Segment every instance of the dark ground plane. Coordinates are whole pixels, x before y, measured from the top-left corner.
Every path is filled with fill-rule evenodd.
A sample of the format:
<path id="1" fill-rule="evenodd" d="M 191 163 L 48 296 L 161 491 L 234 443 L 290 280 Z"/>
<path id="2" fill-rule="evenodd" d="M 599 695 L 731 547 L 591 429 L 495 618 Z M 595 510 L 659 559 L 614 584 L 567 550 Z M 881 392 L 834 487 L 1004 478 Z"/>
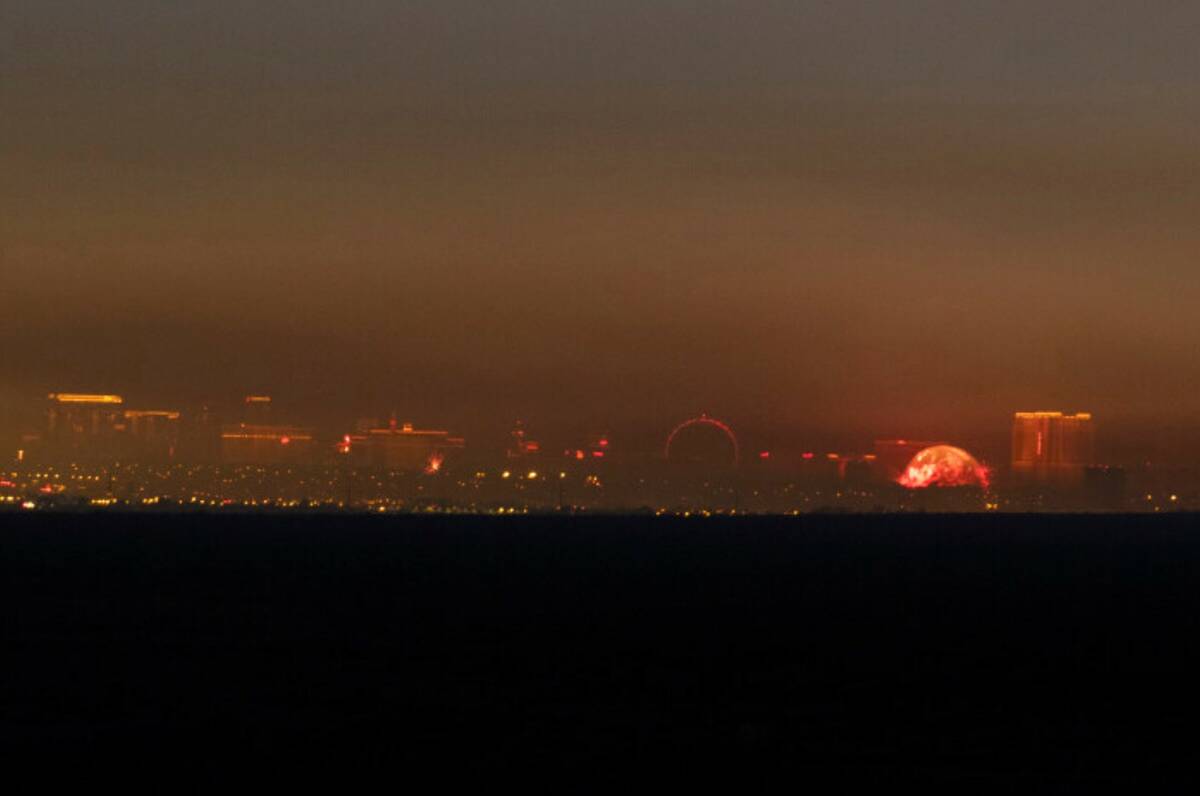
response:
<path id="1" fill-rule="evenodd" d="M 175 760 L 177 782 L 221 777 L 233 761 L 267 763 L 278 773 L 340 777 L 369 767 L 402 772 L 444 764 L 445 775 L 555 768 L 583 783 L 646 763 L 695 775 L 732 765 L 751 777 L 769 770 L 887 784 L 900 778 L 960 782 L 1155 784 L 1186 773 L 1198 751 L 1197 672 L 1200 614 L 1200 523 L 1195 516 L 815 516 L 781 519 L 525 518 L 0 514 L 0 666 L 0 743 L 9 761 L 49 752 L 64 763 L 94 755 L 134 768 L 165 759 Z"/>

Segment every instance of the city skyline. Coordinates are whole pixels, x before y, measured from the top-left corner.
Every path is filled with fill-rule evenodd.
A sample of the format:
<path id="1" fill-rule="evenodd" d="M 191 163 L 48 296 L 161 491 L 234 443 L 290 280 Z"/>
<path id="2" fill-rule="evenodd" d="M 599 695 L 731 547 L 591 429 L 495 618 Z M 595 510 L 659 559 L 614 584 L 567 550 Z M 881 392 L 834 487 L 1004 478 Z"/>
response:
<path id="1" fill-rule="evenodd" d="M 675 400 L 632 415 L 616 407 L 598 410 L 585 406 L 537 413 L 521 412 L 510 414 L 455 411 L 452 399 L 420 411 L 423 401 L 402 395 L 370 401 L 349 401 L 345 395 L 332 395 L 317 403 L 312 395 L 284 389 L 275 402 L 284 419 L 338 433 L 364 417 L 385 418 L 394 415 L 408 421 L 456 428 L 471 437 L 496 441 L 506 437 L 509 424 L 529 420 L 566 436 L 579 436 L 602 428 L 623 427 L 627 434 L 645 439 L 653 437 L 686 417 L 708 413 L 731 419 L 747 436 L 785 445 L 842 448 L 868 445 L 872 439 L 954 437 L 989 451 L 989 458 L 1006 457 L 1010 441 L 1008 422 L 1013 410 L 1010 406 L 968 423 L 952 414 L 935 414 L 907 423 L 890 416 L 868 424 L 864 419 L 837 425 L 832 418 L 812 416 L 803 421 L 788 421 L 756 411 L 733 413 L 699 401 Z M 1126 462 L 1142 459 L 1181 464 L 1195 461 L 1200 447 L 1200 426 L 1187 417 L 1172 419 L 1104 414 L 1104 434 L 1097 444 L 1107 457 Z M 180 392 L 151 386 L 147 396 L 139 392 L 134 403 L 138 410 L 236 413 L 245 398 L 245 390 Z M 39 393 L 9 396 L 0 426 L 0 440 L 10 441 L 40 425 L 43 415 Z M 1078 403 L 1054 404 L 1021 403 L 1017 412 L 1044 412 L 1049 407 L 1096 406 L 1099 400 Z M 530 398 L 513 402 L 521 407 L 538 406 L 530 390 Z M 100 382 L 121 392 L 135 394 L 109 379 Z M 61 384 L 51 384 L 48 394 L 63 392 Z M 100 393 L 92 382 L 76 387 Z M 626 423 L 613 422 L 624 414 Z"/>
<path id="2" fill-rule="evenodd" d="M 464 439 L 443 430 L 422 430 L 393 410 L 385 416 L 356 413 L 351 421 L 348 414 L 335 424 L 319 424 L 292 411 L 275 415 L 276 399 L 266 394 L 245 394 L 240 400 L 181 407 L 150 408 L 115 393 L 73 393 L 61 391 L 47 394 L 38 424 L 25 427 L 17 445 L 25 452 L 51 446 L 62 429 L 68 433 L 73 423 L 76 435 L 96 436 L 104 426 L 108 432 L 133 438 L 142 433 L 161 434 L 164 424 L 170 424 L 178 437 L 180 425 L 201 426 L 220 441 L 271 439 L 282 443 L 303 442 L 305 448 L 346 452 L 353 441 L 391 434 L 437 435 L 455 441 L 451 447 L 463 447 Z M 1060 411 L 1024 410 L 1012 413 L 1012 467 L 1029 472 L 1037 463 L 1054 468 L 1096 462 L 1092 413 L 1065 414 Z M 617 431 L 627 452 L 645 456 L 658 449 L 663 459 L 669 459 L 676 436 L 693 428 L 713 428 L 728 441 L 734 466 L 757 457 L 767 460 L 779 452 L 811 458 L 816 450 L 788 450 L 789 437 L 754 428 L 744 440 L 726 420 L 704 412 L 683 418 L 655 439 Z M 565 427 L 533 426 L 539 434 L 549 434 L 552 441 L 548 447 L 531 435 L 524 419 L 516 419 L 504 433 L 510 457 L 556 451 L 566 439 L 565 457 L 605 456 L 613 433 L 590 428 L 581 438 L 579 421 Z M 873 460 L 884 442 L 891 446 L 883 458 L 894 459 L 893 453 L 904 449 L 909 459 L 922 448 L 944 444 L 930 441 L 918 444 L 875 434 Z M 1062 423 L 1086 424 L 1086 449 L 1071 447 L 1056 430 Z M 868 452 L 861 439 L 857 448 L 839 448 L 842 453 L 857 450 L 860 456 Z M 496 429 L 482 436 L 495 449 Z"/>
<path id="3" fill-rule="evenodd" d="M 446 421 L 447 412 L 423 417 L 405 410 L 404 401 L 390 401 L 373 407 L 339 408 L 306 415 L 303 401 L 292 395 L 279 400 L 265 394 L 221 397 L 218 401 L 151 403 L 136 398 L 126 406 L 121 394 L 68 394 L 74 399 L 102 398 L 119 406 L 126 416 L 139 415 L 141 423 L 161 422 L 161 415 L 193 417 L 202 414 L 211 418 L 211 423 L 264 422 L 270 417 L 277 423 L 303 429 L 321 440 L 322 448 L 339 444 L 347 432 L 361 433 L 368 423 L 381 428 L 389 422 L 447 428 L 487 449 L 496 450 L 509 443 L 512 428 L 529 422 L 539 436 L 546 435 L 551 449 L 564 446 L 571 451 L 586 438 L 602 431 L 621 439 L 622 447 L 643 457 L 661 449 L 672 429 L 683 421 L 693 422 L 713 414 L 685 406 L 672 407 L 662 423 L 619 427 L 590 417 L 510 417 L 489 425 Z M 879 440 L 898 439 L 954 440 L 989 462 L 1009 462 L 1010 452 L 1016 460 L 1011 411 L 991 419 L 986 428 L 956 428 L 948 423 L 920 427 L 891 425 L 872 428 L 828 428 L 805 432 L 789 426 L 763 426 L 729 414 L 717 417 L 736 426 L 751 456 L 766 449 L 796 455 L 804 451 L 868 452 Z M 1194 464 L 1192 428 L 1168 424 L 1125 427 L 1104 418 L 1102 435 L 1089 437 L 1087 459 L 1123 465 L 1157 464 L 1186 465 Z M 41 399 L 26 395 L 21 400 L 25 423 L 4 441 L 9 448 L 21 447 L 17 440 L 43 428 L 46 412 Z M 1066 413 L 1044 409 L 1017 409 L 1015 419 L 1075 418 L 1091 423 L 1093 412 Z M 52 392 L 48 395 L 52 403 L 60 393 Z"/>
<path id="4" fill-rule="evenodd" d="M 47 395 L 43 430 L 25 435 L 0 484 L 0 508 L 65 510 L 91 509 L 426 512 L 478 514 L 624 512 L 691 515 L 865 512 L 1194 511 L 1200 504 L 1200 479 L 1195 467 L 1145 461 L 1117 462 L 1097 455 L 1095 419 L 1091 412 L 1017 411 L 1011 414 L 1011 458 L 990 459 L 956 439 L 875 439 L 868 448 L 802 451 L 742 437 L 726 420 L 703 413 L 674 424 L 656 450 L 616 429 L 573 438 L 564 450 L 552 431 L 518 421 L 509 429 L 507 445 L 475 444 L 449 431 L 419 427 L 396 419 L 360 418 L 332 433 L 274 415 L 275 398 L 261 393 L 245 395 L 235 413 L 135 408 L 120 394 L 55 392 Z"/>
<path id="5" fill-rule="evenodd" d="M 310 468 L 334 467 L 345 480 L 347 471 L 373 473 L 372 479 L 454 472 L 460 488 L 469 474 L 477 491 L 489 468 L 500 465 L 503 480 L 525 467 L 529 479 L 581 475 L 594 483 L 593 508 L 633 508 L 629 495 L 605 498 L 600 473 L 636 478 L 644 500 L 645 475 L 671 483 L 687 471 L 703 479 L 738 477 L 755 495 L 780 489 L 779 478 L 792 483 L 782 491 L 823 485 L 858 499 L 874 497 L 886 505 L 898 499 L 887 484 L 915 493 L 945 488 L 982 490 L 982 497 L 951 501 L 957 508 L 1078 507 L 1113 509 L 1128 504 L 1129 464 L 1137 472 L 1137 488 L 1166 489 L 1172 509 L 1189 505 L 1194 475 L 1169 468 L 1151 476 L 1149 459 L 1122 463 L 1096 456 L 1094 418 L 1090 412 L 1018 411 L 1012 415 L 1010 460 L 991 459 L 945 441 L 876 438 L 871 445 L 821 451 L 790 449 L 777 438 L 742 438 L 725 420 L 703 413 L 675 424 L 654 454 L 643 440 L 608 431 L 567 438 L 515 421 L 503 452 L 492 441 L 474 445 L 446 430 L 423 429 L 392 414 L 385 423 L 377 417 L 360 417 L 331 431 L 275 414 L 275 398 L 261 393 L 244 395 L 236 410 L 135 409 L 120 394 L 56 392 L 48 395 L 43 429 L 22 435 L 11 476 L 39 479 L 42 467 L 70 467 L 163 468 L 162 479 L 179 478 L 176 467 L 249 467 L 251 473 L 273 472 L 278 484 L 273 489 L 252 488 L 253 505 L 276 505 L 280 494 L 306 482 Z M 711 490 L 710 483 L 692 482 L 678 499 L 719 501 L 702 505 L 706 510 L 720 506 L 721 496 L 698 497 Z M 194 492 L 211 476 L 193 469 L 176 488 Z M 478 498 L 467 493 L 443 501 L 462 510 L 477 510 Z M 168 492 L 142 498 L 149 505 L 179 501 Z M 107 496 L 86 498 L 105 507 L 117 500 L 112 483 Z M 771 511 L 794 510 L 783 495 Z M 44 481 L 53 502 L 61 483 Z M 555 505 L 563 510 L 564 496 L 561 487 Z M 348 508 L 354 505 L 348 496 L 337 505 Z M 20 500 L 11 493 L 4 502 Z"/>

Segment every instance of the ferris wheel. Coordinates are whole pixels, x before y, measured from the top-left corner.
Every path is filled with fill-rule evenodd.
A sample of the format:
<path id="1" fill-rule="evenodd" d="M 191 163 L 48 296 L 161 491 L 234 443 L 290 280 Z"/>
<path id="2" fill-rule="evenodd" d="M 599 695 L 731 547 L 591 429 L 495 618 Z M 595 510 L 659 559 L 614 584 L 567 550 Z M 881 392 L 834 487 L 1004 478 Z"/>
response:
<path id="1" fill-rule="evenodd" d="M 723 421 L 709 416 L 702 412 L 699 416 L 686 420 L 675 427 L 668 436 L 664 448 L 664 458 L 670 460 L 673 444 L 680 433 L 690 428 L 707 426 L 718 430 L 723 433 L 732 446 L 733 466 L 738 465 L 740 458 L 740 447 L 736 436 L 731 427 Z"/>

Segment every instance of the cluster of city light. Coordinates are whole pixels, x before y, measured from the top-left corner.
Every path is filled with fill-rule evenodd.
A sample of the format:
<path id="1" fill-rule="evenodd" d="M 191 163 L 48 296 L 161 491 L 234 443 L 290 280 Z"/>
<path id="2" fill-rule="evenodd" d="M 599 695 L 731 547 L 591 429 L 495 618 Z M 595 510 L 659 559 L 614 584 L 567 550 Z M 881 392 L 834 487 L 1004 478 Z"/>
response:
<path id="1" fill-rule="evenodd" d="M 183 484 L 173 475 L 171 485 L 137 482 L 138 475 L 108 473 L 108 490 L 78 491 L 78 499 L 92 499 L 95 505 L 157 505 L 161 502 L 258 508 L 283 506 L 301 492 L 308 505 L 400 509 L 426 505 L 431 500 L 451 500 L 428 493 L 422 484 L 409 485 L 407 496 L 383 495 L 378 505 L 372 495 L 396 490 L 396 486 L 380 480 L 380 474 L 334 471 L 328 477 L 288 475 L 289 484 L 282 484 L 279 472 L 268 472 L 266 462 L 300 462 L 308 458 L 315 436 L 308 428 L 246 423 L 220 427 L 221 457 L 227 462 L 246 462 L 231 477 L 201 476 Z M 416 430 L 411 423 L 398 424 L 394 416 L 386 428 L 361 426 L 358 434 L 342 434 L 334 448 L 344 464 L 355 466 L 390 464 L 423 476 L 440 478 L 445 468 L 446 450 L 462 446 L 462 440 L 449 438 L 446 431 Z M 989 472 L 961 449 L 942 446 L 919 452 L 899 475 L 898 483 L 913 489 L 931 486 L 988 486 Z M 529 503 L 548 502 L 539 484 L 554 478 L 538 468 L 525 469 L 520 462 L 545 464 L 540 444 L 527 436 L 522 423 L 513 432 L 514 444 L 507 452 L 514 465 L 498 474 Z M 870 465 L 874 473 L 881 473 L 876 455 L 829 452 L 821 460 L 814 452 L 804 452 L 799 463 L 821 464 L 823 477 L 832 477 L 831 464 L 838 480 L 849 482 L 861 465 Z M 729 441 L 732 465 L 739 464 L 740 443 L 730 425 L 703 413 L 676 425 L 667 436 L 662 458 L 670 462 L 676 438 L 695 429 L 715 429 Z M 50 400 L 58 404 L 117 405 L 125 401 L 120 395 L 92 393 L 51 393 Z M 593 436 L 584 447 L 567 449 L 564 456 L 577 462 L 597 460 L 608 454 L 609 440 L 607 434 Z M 579 473 L 573 489 L 583 501 L 594 500 L 585 493 L 607 489 L 598 473 Z M 270 395 L 247 395 L 247 419 L 266 420 Z M 156 418 L 178 420 L 181 413 L 169 410 L 127 410 L 123 416 L 129 419 Z M 462 489 L 474 489 L 482 495 L 496 491 L 479 489 L 488 472 L 479 470 L 474 481 L 459 475 L 453 483 Z M 57 476 L 38 486 L 39 493 L 50 497 L 68 490 Z M 820 491 L 793 495 L 796 503 L 807 507 L 822 498 Z M 835 499 L 868 500 L 869 496 L 849 488 L 831 495 Z M 1064 419 L 1062 412 L 1017 413 L 1017 418 Z M 699 498 L 714 505 L 731 497 L 727 489 L 723 496 L 715 492 Z M 760 450 L 756 459 L 773 466 L 777 458 L 768 450 Z M 437 488 L 443 495 L 450 483 L 442 479 Z M 565 503 L 562 485 L 554 505 Z M 1091 420 L 1083 412 L 1068 419 Z M 559 472 L 559 482 L 567 480 L 566 472 Z M 415 449 L 413 438 L 425 442 Z"/>
<path id="2" fill-rule="evenodd" d="M 547 488 L 551 484 L 574 484 L 572 495 L 585 499 L 585 493 L 600 494 L 606 486 L 598 473 L 558 470 L 551 474 L 533 470 L 517 475 L 511 471 L 477 470 L 463 477 L 438 482 L 472 492 L 485 483 L 508 484 L 520 494 L 519 503 L 495 502 L 503 497 L 502 491 L 482 500 L 464 499 L 465 495 L 422 498 L 422 480 L 413 474 L 347 471 L 339 468 L 309 469 L 288 467 L 168 465 L 160 467 L 131 465 L 90 472 L 73 466 L 63 471 L 44 469 L 27 473 L 16 471 L 0 485 L 43 495 L 33 503 L 40 508 L 87 506 L 123 510 L 138 507 L 190 507 L 209 510 L 343 509 L 382 512 L 461 512 L 521 513 L 550 510 L 586 511 L 590 508 Z M 274 493 L 277 487 L 290 491 L 314 491 L 314 498 L 304 499 Z M 726 511 L 718 506 L 688 509 L 689 516 Z M 732 490 L 704 482 L 714 495 L 733 496 Z M 395 497 L 373 496 L 394 489 L 398 483 L 409 485 Z M 796 494 L 796 503 L 808 504 L 813 497 Z M 5 498 L 5 506 L 22 500 L 17 494 Z M 347 476 L 353 481 L 353 501 L 347 491 Z M 678 514 L 667 505 L 662 510 Z"/>
<path id="3" fill-rule="evenodd" d="M 1089 489 L 1103 488 L 1106 472 L 1125 478 L 1121 467 L 1087 467 L 1092 415 L 1039 411 L 1013 414 L 1013 462 L 1000 486 L 1002 501 L 992 488 L 990 470 L 961 448 L 930 441 L 876 440 L 876 454 L 808 451 L 792 456 L 763 450 L 735 475 L 726 462 L 714 461 L 702 484 L 694 481 L 671 495 L 672 486 L 631 486 L 624 461 L 599 460 L 609 448 L 607 436 L 592 436 L 585 446 L 564 450 L 564 460 L 549 456 L 519 428 L 516 445 L 506 453 L 507 468 L 462 470 L 442 431 L 419 431 L 408 423 L 343 435 L 336 451 L 355 456 L 301 457 L 315 437 L 308 428 L 260 425 L 223 426 L 212 439 L 237 443 L 245 459 L 225 456 L 232 448 L 220 449 L 225 465 L 45 465 L 41 449 L 27 470 L 23 447 L 11 477 L 0 478 L 0 505 L 31 508 L 191 506 L 240 510 L 295 508 L 368 510 L 374 512 L 471 511 L 497 513 L 597 508 L 603 505 L 660 506 L 659 512 L 681 516 L 729 513 L 768 503 L 790 513 L 829 510 L 921 509 L 955 499 L 970 510 L 1001 511 L 1054 509 L 1054 478 L 1074 478 L 1073 488 L 1082 491 L 1085 468 Z M 1200 505 L 1200 495 L 1179 489 L 1183 482 L 1143 479 L 1126 494 L 1123 479 L 1114 504 L 1146 511 L 1179 510 Z M 121 395 L 53 393 L 50 412 L 73 418 L 84 409 L 58 404 L 88 404 L 86 417 L 178 420 L 181 414 L 172 410 L 120 410 Z M 669 472 L 673 440 L 681 433 L 723 433 L 731 444 L 733 464 L 740 454 L 731 427 L 703 414 L 674 427 L 658 462 Z M 796 482 L 774 484 L 762 492 L 714 483 L 729 478 L 785 473 L 790 462 Z M 405 446 L 402 457 L 375 456 L 370 441 L 390 440 Z M 1009 492 L 1009 472 L 1016 481 L 1027 464 L 1026 493 Z M 249 396 L 246 404 L 269 403 L 269 396 Z M 923 491 L 928 487 L 970 487 L 965 489 Z M 617 503 L 632 492 L 634 503 Z M 901 493 L 892 481 L 911 490 Z"/>

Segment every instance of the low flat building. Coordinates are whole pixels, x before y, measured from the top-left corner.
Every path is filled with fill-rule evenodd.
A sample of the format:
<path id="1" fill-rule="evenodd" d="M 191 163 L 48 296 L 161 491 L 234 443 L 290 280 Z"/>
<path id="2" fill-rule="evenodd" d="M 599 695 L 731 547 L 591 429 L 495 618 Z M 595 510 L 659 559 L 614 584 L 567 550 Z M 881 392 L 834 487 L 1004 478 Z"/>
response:
<path id="1" fill-rule="evenodd" d="M 286 425 L 267 425 L 242 423 L 235 425 L 227 425 L 222 428 L 220 439 L 221 458 L 224 463 L 233 464 L 268 465 L 303 463 L 311 460 L 315 450 L 315 436 L 311 428 Z"/>
<path id="2" fill-rule="evenodd" d="M 398 424 L 393 419 L 387 427 L 368 429 L 366 433 L 352 436 L 350 440 L 345 440 L 346 452 L 353 452 L 358 459 L 376 467 L 402 471 L 420 471 L 433 472 L 439 469 L 444 458 L 452 452 L 466 447 L 463 438 L 452 436 L 448 431 L 416 429 L 411 423 Z"/>

